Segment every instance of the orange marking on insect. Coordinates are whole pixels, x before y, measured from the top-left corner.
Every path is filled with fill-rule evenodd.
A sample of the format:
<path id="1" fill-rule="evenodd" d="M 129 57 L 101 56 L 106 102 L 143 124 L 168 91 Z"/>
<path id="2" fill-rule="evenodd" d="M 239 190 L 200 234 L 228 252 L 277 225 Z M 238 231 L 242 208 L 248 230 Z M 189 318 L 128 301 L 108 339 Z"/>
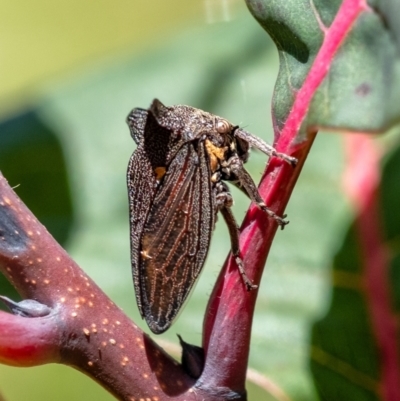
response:
<path id="1" fill-rule="evenodd" d="M 140 253 L 143 258 L 146 259 L 152 259 L 152 258 L 148 253 L 147 251 L 141 251 Z"/>
<path id="2" fill-rule="evenodd" d="M 224 160 L 226 151 L 227 151 L 228 147 L 218 147 L 213 144 L 210 140 L 206 139 L 205 143 L 206 149 L 206 151 L 209 157 L 210 161 L 211 172 L 215 172 L 218 168 L 219 164 L 219 160 Z"/>
<path id="3" fill-rule="evenodd" d="M 157 181 L 159 181 L 163 178 L 166 173 L 166 168 L 164 167 L 158 167 L 154 169 L 154 173 L 155 171 Z"/>

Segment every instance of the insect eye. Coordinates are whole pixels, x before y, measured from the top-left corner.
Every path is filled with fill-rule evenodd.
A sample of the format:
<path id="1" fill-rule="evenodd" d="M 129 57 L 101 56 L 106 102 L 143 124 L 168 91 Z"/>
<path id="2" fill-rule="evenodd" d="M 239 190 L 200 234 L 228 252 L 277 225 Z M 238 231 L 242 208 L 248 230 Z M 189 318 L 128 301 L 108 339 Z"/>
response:
<path id="1" fill-rule="evenodd" d="M 218 133 L 225 134 L 231 131 L 231 126 L 229 122 L 225 120 L 218 120 L 216 123 L 216 129 Z"/>

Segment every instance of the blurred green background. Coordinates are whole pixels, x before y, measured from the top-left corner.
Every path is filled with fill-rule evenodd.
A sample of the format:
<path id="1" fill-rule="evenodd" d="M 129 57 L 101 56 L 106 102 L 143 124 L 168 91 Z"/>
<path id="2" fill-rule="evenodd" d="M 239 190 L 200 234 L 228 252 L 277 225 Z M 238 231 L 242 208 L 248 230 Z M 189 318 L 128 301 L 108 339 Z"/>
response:
<path id="1" fill-rule="evenodd" d="M 272 143 L 273 139 L 270 106 L 278 65 L 277 51 L 267 35 L 250 16 L 243 2 L 226 0 L 110 1 L 72 0 L 68 2 L 15 0 L 11 2 L 1 0 L 0 27 L 1 76 L 0 99 L 0 168 L 16 191 L 78 263 L 124 311 L 148 331 L 138 314 L 131 279 L 129 255 L 128 208 L 125 179 L 126 165 L 135 146 L 124 120 L 132 107 L 147 107 L 156 96 L 166 104 L 189 104 L 223 116 Z M 326 311 L 330 298 L 329 267 L 332 254 L 338 245 L 348 212 L 340 186 L 340 176 L 343 166 L 340 136 L 322 134 L 317 140 L 287 209 L 290 224 L 283 232 L 279 231 L 273 245 L 263 280 L 253 327 L 250 365 L 276 383 L 293 400 L 312 400 L 316 398 L 308 366 L 308 346 L 312 322 Z M 109 400 L 113 398 L 97 384 L 71 368 L 55 365 L 23 369 L 0 366 L 0 391 L 8 401 L 39 400 Z M 158 338 L 177 344 L 176 332 L 189 342 L 200 344 L 204 309 L 213 284 L 230 248 L 229 237 L 225 225 L 218 222 L 213 238 L 210 253 L 200 279 L 186 307 L 170 330 Z M 257 181 L 266 163 L 265 155 L 253 152 L 247 168 Z M 233 188 L 235 200 L 234 212 L 239 222 L 250 202 Z M 251 383 L 249 387 L 249 400 L 279 400 Z M 10 288 L 5 286 L 1 293 L 10 293 Z"/>

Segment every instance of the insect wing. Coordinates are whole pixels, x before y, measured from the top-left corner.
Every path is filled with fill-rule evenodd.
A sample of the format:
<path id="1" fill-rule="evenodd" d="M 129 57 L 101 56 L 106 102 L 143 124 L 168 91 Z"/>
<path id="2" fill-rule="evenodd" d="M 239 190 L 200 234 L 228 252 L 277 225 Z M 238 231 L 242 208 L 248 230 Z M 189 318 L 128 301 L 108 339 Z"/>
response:
<path id="1" fill-rule="evenodd" d="M 130 217 L 130 234 L 132 271 L 137 303 L 142 316 L 143 316 L 143 307 L 140 294 L 139 265 L 140 255 L 140 241 L 147 217 L 149 211 L 155 195 L 157 183 L 152 165 L 142 146 L 139 146 L 130 158 L 128 166 L 127 179 Z"/>
<path id="2" fill-rule="evenodd" d="M 139 278 L 141 297 L 141 303 L 146 321 L 153 332 L 160 333 L 167 330 L 178 313 L 189 293 L 204 263 L 208 250 L 215 219 L 215 210 L 210 178 L 209 163 L 205 153 L 204 143 L 197 143 L 197 152 L 191 142 L 181 148 L 167 169 L 167 173 L 157 189 L 141 238 L 141 251 L 139 265 Z"/>

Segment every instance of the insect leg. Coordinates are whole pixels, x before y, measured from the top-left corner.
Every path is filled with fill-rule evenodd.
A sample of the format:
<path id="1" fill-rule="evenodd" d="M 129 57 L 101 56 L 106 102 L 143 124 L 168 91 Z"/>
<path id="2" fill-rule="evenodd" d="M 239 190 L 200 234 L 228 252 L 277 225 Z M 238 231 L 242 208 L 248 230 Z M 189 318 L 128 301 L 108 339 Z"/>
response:
<path id="1" fill-rule="evenodd" d="M 263 200 L 260 195 L 257 187 L 252 178 L 249 174 L 245 169 L 241 160 L 237 156 L 233 156 L 228 162 L 228 169 L 237 177 L 238 181 L 236 185 L 243 188 L 253 202 L 261 209 L 265 212 L 277 222 L 279 226 L 283 229 L 285 225 L 289 223 L 288 221 L 284 219 L 285 215 L 282 217 L 278 216 L 276 213 L 269 209 Z"/>
<path id="2" fill-rule="evenodd" d="M 253 284 L 247 275 L 245 271 L 243 262 L 240 256 L 239 241 L 239 230 L 234 216 L 230 208 L 233 202 L 232 195 L 228 192 L 228 189 L 225 184 L 221 183 L 225 190 L 217 195 L 216 200 L 217 206 L 222 214 L 225 221 L 228 227 L 231 243 L 231 251 L 234 257 L 240 273 L 247 290 L 249 291 L 257 288 L 258 286 Z"/>
<path id="3" fill-rule="evenodd" d="M 294 166 L 297 164 L 297 159 L 293 157 L 287 155 L 283 153 L 278 152 L 270 145 L 265 142 L 261 139 L 244 130 L 238 128 L 234 133 L 235 136 L 247 142 L 254 147 L 258 149 L 264 153 L 270 156 L 274 156 L 279 158 Z"/>

